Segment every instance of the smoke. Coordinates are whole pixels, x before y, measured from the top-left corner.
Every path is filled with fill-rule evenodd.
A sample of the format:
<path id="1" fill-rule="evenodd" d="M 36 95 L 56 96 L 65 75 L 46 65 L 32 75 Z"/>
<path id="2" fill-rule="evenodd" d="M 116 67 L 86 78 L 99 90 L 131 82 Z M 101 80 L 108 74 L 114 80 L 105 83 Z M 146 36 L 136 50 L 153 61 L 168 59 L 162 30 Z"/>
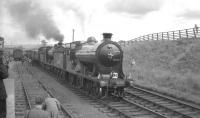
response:
<path id="1" fill-rule="evenodd" d="M 6 8 L 7 6 L 8 11 L 14 20 L 16 22 L 20 24 L 25 30 L 29 37 L 30 36 L 32 38 L 36 38 L 37 36 L 42 35 L 47 39 L 53 39 L 58 41 L 62 41 L 64 37 L 60 32 L 51 18 L 53 17 L 48 12 L 41 8 L 39 4 L 35 3 L 34 3 L 30 0 L 22 0 L 15 2 L 11 0 L 8 0 L 7 3 Z"/>

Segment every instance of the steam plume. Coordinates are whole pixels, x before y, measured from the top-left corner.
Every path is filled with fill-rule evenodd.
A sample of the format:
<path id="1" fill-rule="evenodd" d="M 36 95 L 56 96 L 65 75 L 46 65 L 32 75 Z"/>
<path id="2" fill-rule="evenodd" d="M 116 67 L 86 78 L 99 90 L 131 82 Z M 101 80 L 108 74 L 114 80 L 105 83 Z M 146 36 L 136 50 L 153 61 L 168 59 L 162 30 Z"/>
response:
<path id="1" fill-rule="evenodd" d="M 7 2 L 7 8 L 10 14 L 14 19 L 14 20 L 22 26 L 25 30 L 29 37 L 35 38 L 39 35 L 42 35 L 48 39 L 50 39 L 52 38 L 58 41 L 62 41 L 64 37 L 60 32 L 51 18 L 52 18 L 50 14 L 39 6 L 38 4 L 34 3 L 29 0 L 23 0 L 16 2 L 10 0 L 10 1 Z"/>

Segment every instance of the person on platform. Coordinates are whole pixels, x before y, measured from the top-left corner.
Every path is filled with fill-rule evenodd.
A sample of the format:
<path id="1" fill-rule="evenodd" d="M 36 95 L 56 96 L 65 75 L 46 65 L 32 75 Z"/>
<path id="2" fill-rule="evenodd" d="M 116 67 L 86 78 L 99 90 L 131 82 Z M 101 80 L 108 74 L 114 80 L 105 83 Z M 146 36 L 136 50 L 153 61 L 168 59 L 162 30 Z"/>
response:
<path id="1" fill-rule="evenodd" d="M 6 79 L 8 76 L 8 68 L 3 62 L 3 49 L 0 49 L 0 118 L 6 118 L 6 112 L 7 114 L 6 109 L 7 109 L 6 106 L 6 100 L 7 96 L 5 86 L 3 82 L 3 79 Z"/>
<path id="2" fill-rule="evenodd" d="M 48 94 L 48 97 L 44 100 L 43 107 L 44 110 L 51 112 L 53 117 L 51 118 L 58 118 L 59 116 L 59 111 L 61 108 L 60 102 L 55 98 L 51 98 Z"/>
<path id="3" fill-rule="evenodd" d="M 26 111 L 24 117 L 25 118 L 53 118 L 52 115 L 52 113 L 47 111 L 42 110 L 42 108 L 43 98 L 39 97 L 36 97 L 35 101 L 35 105 L 33 109 L 29 110 Z"/>

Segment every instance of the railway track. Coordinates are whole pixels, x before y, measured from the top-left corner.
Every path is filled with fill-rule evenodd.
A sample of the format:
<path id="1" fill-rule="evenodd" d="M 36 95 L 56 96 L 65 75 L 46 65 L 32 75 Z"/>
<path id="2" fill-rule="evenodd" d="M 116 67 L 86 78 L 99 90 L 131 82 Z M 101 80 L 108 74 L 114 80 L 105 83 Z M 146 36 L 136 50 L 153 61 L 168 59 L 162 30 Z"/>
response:
<path id="1" fill-rule="evenodd" d="M 134 103 L 132 103 L 124 99 L 121 99 L 114 96 L 110 98 L 100 99 L 97 98 L 92 95 L 89 95 L 88 92 L 85 91 L 81 89 L 77 88 L 74 87 L 70 85 L 66 85 L 64 84 L 65 82 L 61 82 L 61 84 L 63 83 L 64 86 L 68 88 L 76 94 L 81 98 L 88 101 L 92 105 L 96 108 L 98 108 L 101 112 L 105 113 L 109 116 L 113 118 L 167 118 L 161 114 L 160 114 L 156 112 L 150 111 L 152 110 L 147 109 L 141 105 Z"/>
<path id="2" fill-rule="evenodd" d="M 113 117 L 138 118 L 198 118 L 200 114 L 200 112 L 199 108 L 188 104 L 186 104 L 180 101 L 172 99 L 173 98 L 169 99 L 169 97 L 165 97 L 156 93 L 151 92 L 137 87 L 134 87 L 126 91 L 126 95 L 127 96 L 122 99 L 117 99 L 113 98 L 109 99 L 97 99 L 92 96 L 91 95 L 89 99 L 88 96 L 80 95 L 83 97 L 90 100 L 94 106 L 100 109 L 102 109 L 102 112 L 106 113 Z M 84 95 L 84 90 L 82 90 L 74 88 L 72 90 L 71 86 L 70 89 L 76 93 L 80 94 L 82 91 Z M 71 85 L 67 85 L 69 89 L 69 87 Z"/>
<path id="3" fill-rule="evenodd" d="M 147 90 L 146 89 L 135 86 L 132 87 L 132 88 L 127 91 L 126 92 L 126 98 L 123 98 L 126 100 L 130 102 L 138 104 L 144 107 L 144 108 L 149 109 L 152 111 L 160 114 L 167 118 L 199 118 L 200 114 L 200 109 L 198 106 L 189 104 L 189 103 L 184 102 L 167 96 L 159 94 L 158 93 Z"/>
<path id="4" fill-rule="evenodd" d="M 136 118 L 199 118 L 199 114 L 200 114 L 198 107 L 190 105 L 181 101 L 175 99 L 160 95 L 157 93 L 153 93 L 156 95 L 154 95 L 149 91 L 152 94 L 148 96 L 147 97 L 147 93 L 144 94 L 140 92 L 142 91 L 136 91 L 133 87 L 132 89 L 126 92 L 126 97 L 122 99 L 113 98 L 103 99 L 97 99 L 92 96 L 88 96 L 90 97 L 89 101 L 97 108 L 99 108 L 102 112 L 106 113 L 110 116 L 115 117 Z M 85 99 L 88 99 L 87 95 L 82 91 L 78 89 L 70 87 L 67 88 L 69 88 L 77 94 Z M 83 93 L 84 94 L 86 95 L 84 97 Z"/>
<path id="5" fill-rule="evenodd" d="M 24 117 L 24 113 L 28 107 L 27 105 L 27 101 L 25 97 L 25 92 L 24 94 L 23 88 L 21 84 L 21 82 L 18 78 L 16 81 L 15 79 L 15 118 L 22 118 Z"/>
<path id="6" fill-rule="evenodd" d="M 45 96 L 43 95 L 48 94 L 52 97 L 54 97 L 47 88 L 45 88 L 43 84 L 38 80 L 37 79 L 33 79 L 33 77 L 30 77 L 30 72 L 29 75 L 23 73 L 29 72 L 31 71 L 26 69 L 29 69 L 25 67 L 20 64 L 17 64 L 17 69 L 18 77 L 15 81 L 15 109 L 15 118 L 23 118 L 24 116 L 25 111 L 32 108 L 34 106 L 35 102 L 35 97 L 40 96 Z M 64 109 L 61 104 L 61 107 L 60 114 L 59 118 L 73 118 L 73 115 Z"/>
<path id="7" fill-rule="evenodd" d="M 140 88 L 134 87 L 126 92 L 126 97 L 121 99 L 116 98 L 116 97 L 104 99 L 98 99 L 92 96 L 88 96 L 84 91 L 71 87 L 67 87 L 69 88 L 77 94 L 83 98 L 89 100 L 93 105 L 104 113 L 105 113 L 112 117 L 117 117 L 122 118 L 120 117 L 127 118 L 199 118 L 200 114 L 200 112 L 199 108 L 175 99 L 155 93 Z"/>

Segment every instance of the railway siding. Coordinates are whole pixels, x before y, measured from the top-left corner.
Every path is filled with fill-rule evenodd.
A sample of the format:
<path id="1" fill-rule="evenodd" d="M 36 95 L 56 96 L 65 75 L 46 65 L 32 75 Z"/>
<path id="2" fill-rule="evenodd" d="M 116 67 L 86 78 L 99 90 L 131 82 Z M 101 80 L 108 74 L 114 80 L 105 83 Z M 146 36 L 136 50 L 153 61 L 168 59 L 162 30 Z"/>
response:
<path id="1" fill-rule="evenodd" d="M 163 95 L 147 90 L 146 90 L 142 88 L 137 87 L 133 87 L 128 91 L 126 92 L 127 96 L 127 98 L 125 99 L 132 101 L 136 103 L 138 103 L 145 107 L 149 109 L 152 109 L 152 111 L 161 113 L 162 114 L 169 117 L 173 117 L 178 116 L 186 118 L 198 118 L 200 114 L 200 108 L 195 105 L 190 104 L 176 99 L 172 98 L 168 96 Z"/>
<path id="2" fill-rule="evenodd" d="M 121 116 L 129 118 L 136 117 L 144 117 L 161 118 L 159 117 L 167 118 L 171 117 L 176 118 L 198 118 L 199 114 L 199 110 L 194 107 L 190 105 L 184 105 L 174 101 L 175 100 L 167 101 L 167 99 L 159 98 L 162 96 L 156 97 L 151 93 L 144 90 L 137 89 L 135 88 L 130 91 L 131 92 L 127 92 L 127 96 L 121 100 L 116 101 L 112 99 L 100 100 L 100 105 L 96 105 L 99 106 L 99 111 L 100 111 L 106 114 L 100 114 L 115 117 Z M 65 99 L 67 101 L 63 101 L 63 108 L 68 109 L 74 116 L 79 118 L 90 117 L 100 117 L 100 115 L 94 114 L 95 110 L 93 108 L 91 112 L 91 106 L 95 106 L 93 105 L 89 105 L 85 100 L 81 99 L 80 99 L 71 92 L 65 87 L 59 84 L 56 80 L 57 78 L 53 78 L 50 76 L 43 73 L 37 68 L 33 67 L 36 74 L 32 74 L 34 77 L 39 79 L 40 83 L 43 83 L 48 90 L 50 90 L 53 95 L 57 96 L 60 101 Z M 66 81 L 62 81 L 63 78 L 59 78 L 59 81 L 64 85 L 67 85 Z M 85 98 L 89 99 L 91 98 L 87 97 Z M 42 73 L 40 74 L 37 73 Z"/>
<path id="3" fill-rule="evenodd" d="M 23 118 L 24 116 L 25 111 L 32 108 L 34 106 L 35 102 L 35 97 L 39 96 L 44 97 L 48 94 L 47 90 L 42 87 L 41 83 L 38 82 L 36 78 L 35 80 L 32 74 L 28 73 L 31 70 L 27 71 L 28 68 L 25 66 L 27 65 L 17 64 L 16 67 L 18 74 L 18 78 L 16 78 L 15 82 L 16 90 L 15 88 L 16 95 L 15 93 L 16 99 L 16 105 L 15 114 L 16 118 Z M 74 118 L 66 112 L 65 109 L 63 109 L 60 111 L 60 115 L 59 118 Z"/>
<path id="4" fill-rule="evenodd" d="M 117 101 L 111 100 L 101 101 L 101 104 L 103 104 L 103 106 L 100 105 L 100 109 L 103 109 L 102 112 L 108 114 L 108 113 L 113 114 L 118 114 L 118 116 L 121 116 L 129 118 L 134 117 L 150 117 L 155 118 L 159 117 L 167 118 L 171 117 L 176 118 L 183 118 L 181 117 L 188 118 L 198 118 L 199 114 L 199 109 L 191 105 L 185 104 L 182 102 L 174 100 L 166 101 L 169 100 L 169 97 L 164 98 L 158 98 L 162 96 L 161 95 L 159 96 L 156 94 L 154 95 L 149 92 L 145 91 L 145 90 L 140 90 L 140 91 L 132 88 L 131 92 L 127 92 L 127 98 L 123 98 L 123 100 L 121 101 Z M 149 96 L 145 95 L 147 94 L 151 94 Z M 163 99 L 163 101 L 159 103 L 162 99 Z M 157 99 L 159 101 L 154 101 Z M 144 92 L 142 93 L 141 91 L 142 91 Z"/>
<path id="5" fill-rule="evenodd" d="M 81 98 L 75 94 L 70 90 L 64 86 L 59 83 L 55 79 L 57 78 L 54 78 L 46 73 L 45 73 L 38 68 L 34 67 L 31 67 L 31 68 L 34 78 L 37 78 L 50 92 L 60 101 L 63 106 L 64 109 L 66 109 L 71 112 L 74 116 L 74 117 L 79 118 L 111 118 L 105 114 L 101 112 L 97 109 L 96 109 L 86 100 Z M 65 84 L 64 82 L 63 84 Z"/>
<path id="6" fill-rule="evenodd" d="M 81 96 L 81 98 L 83 98 L 89 100 L 90 104 L 92 103 L 95 108 L 99 108 L 97 109 L 102 112 L 108 116 L 111 117 L 124 117 L 128 118 L 137 117 L 142 117 L 161 118 L 159 117 L 168 118 L 164 116 L 163 115 L 156 112 L 151 111 L 151 110 L 144 107 L 138 104 L 134 104 L 129 102 L 125 100 L 121 100 L 109 99 L 101 100 L 93 98 L 95 97 L 87 96 L 87 92 L 82 90 L 78 88 L 69 88 L 75 93 Z M 64 81 L 60 83 L 62 83 L 68 87 L 69 87 L 67 83 L 63 83 L 67 81 Z M 49 84 L 54 82 L 49 82 L 44 85 Z M 83 109 L 85 108 L 79 107 Z M 78 110 L 80 109 L 76 109 L 74 110 Z M 54 80 L 55 82 L 55 77 Z M 59 81 L 61 81 L 60 79 Z M 125 110 L 124 108 L 125 106 Z M 98 105 L 95 105 L 96 104 Z"/>

